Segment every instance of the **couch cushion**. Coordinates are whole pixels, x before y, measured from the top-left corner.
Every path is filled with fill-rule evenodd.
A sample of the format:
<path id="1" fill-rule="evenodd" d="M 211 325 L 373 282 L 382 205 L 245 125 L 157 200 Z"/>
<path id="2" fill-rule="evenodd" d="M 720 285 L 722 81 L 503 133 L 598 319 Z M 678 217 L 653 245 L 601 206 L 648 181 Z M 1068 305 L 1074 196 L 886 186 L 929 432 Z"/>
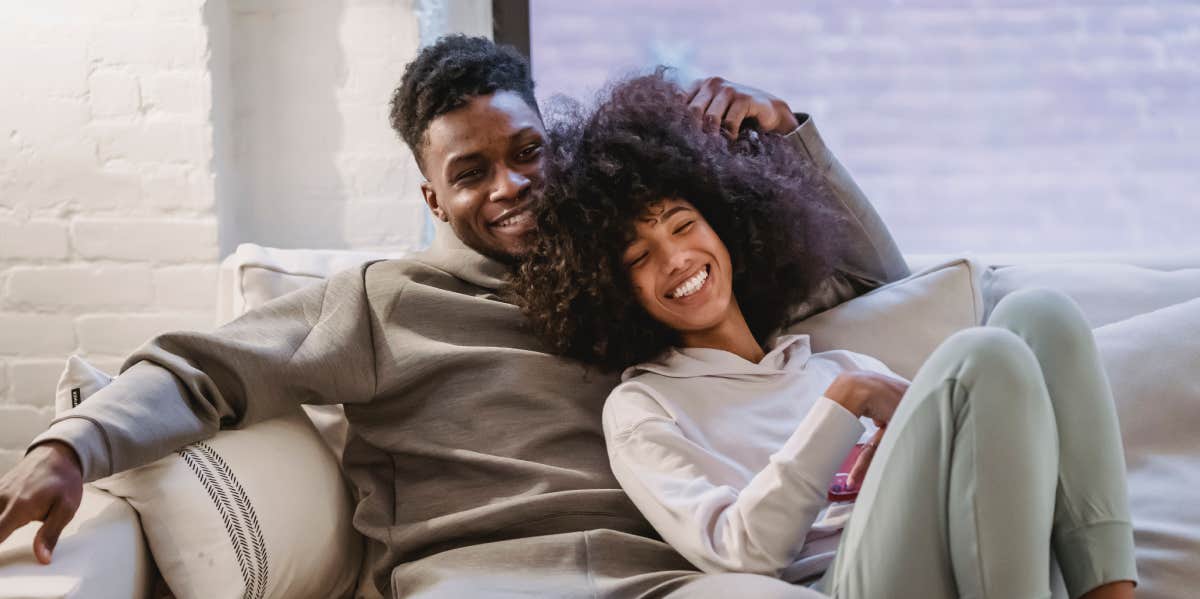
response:
<path id="1" fill-rule="evenodd" d="M 353 503 L 336 460 L 304 413 L 298 411 L 240 429 L 219 431 L 214 437 L 183 448 L 155 462 L 96 481 L 94 485 L 124 499 L 138 512 L 154 560 L 167 583 L 178 598 L 338 597 L 354 590 L 361 564 L 362 538 L 352 527 Z M 60 397 L 78 388 L 83 402 L 88 398 L 82 391 L 102 388 L 111 378 L 74 356 L 60 380 Z"/>
<path id="2" fill-rule="evenodd" d="M 821 313 L 785 327 L 785 333 L 810 334 L 814 353 L 834 349 L 845 349 L 877 357 L 898 374 L 911 379 L 924 361 L 944 339 L 954 332 L 980 323 L 983 311 L 979 264 L 967 258 L 959 258 L 929 267 L 906 278 L 889 284 Z"/>
<path id="3" fill-rule="evenodd" d="M 1200 377 L 1200 299 L 1195 299 L 1099 328 L 1094 333 L 1115 397 L 1125 448 L 1138 569 L 1141 582 L 1137 596 L 1147 599 L 1193 596 L 1200 585 L 1200 572 L 1195 568 L 1200 547 Z"/>
<path id="4" fill-rule="evenodd" d="M 33 539 L 42 522 L 33 522 L 17 530 L 0 545 L 0 599 L 140 599 L 150 596 L 148 585 L 153 568 L 137 515 L 129 504 L 89 484 L 84 486 L 80 507 L 61 535 L 49 565 L 37 563 L 32 551 Z"/>
<path id="5" fill-rule="evenodd" d="M 1200 297 L 1200 268 L 1164 270 L 1114 263 L 1058 263 L 1005 266 L 989 269 L 985 274 L 983 280 L 986 313 L 990 314 L 993 307 L 1006 295 L 1019 289 L 1039 287 L 1061 290 L 1077 302 L 1091 326 L 1098 327 L 1195 298 Z"/>

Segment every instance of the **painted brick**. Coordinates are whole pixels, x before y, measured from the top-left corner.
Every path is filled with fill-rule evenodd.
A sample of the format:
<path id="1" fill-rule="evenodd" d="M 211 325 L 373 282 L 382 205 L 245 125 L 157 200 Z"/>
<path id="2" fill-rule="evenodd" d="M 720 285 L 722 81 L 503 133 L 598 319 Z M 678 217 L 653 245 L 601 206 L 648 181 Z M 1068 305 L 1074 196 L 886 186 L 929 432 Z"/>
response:
<path id="1" fill-rule="evenodd" d="M 88 353 L 115 355 L 127 355 L 160 333 L 183 330 L 210 330 L 213 326 L 213 318 L 209 313 L 175 314 L 96 314 L 79 317 L 76 322 L 81 348 Z"/>
<path id="2" fill-rule="evenodd" d="M 167 164 L 158 166 L 142 176 L 141 183 L 141 196 L 146 207 L 155 210 L 170 210 L 181 209 L 210 212 L 214 209 L 216 196 L 213 177 L 206 169 L 200 169 L 193 165 L 183 164 Z"/>
<path id="3" fill-rule="evenodd" d="M 215 219 L 210 217 L 193 219 L 135 219 L 131 218 L 77 219 L 71 224 L 71 233 L 75 249 L 80 256 L 89 259 L 109 259 L 139 261 L 214 261 L 217 257 L 217 229 Z"/>
<path id="4" fill-rule="evenodd" d="M 51 409 L 29 405 L 0 404 L 0 446 L 10 449 L 18 449 L 23 451 L 30 441 L 48 427 L 53 415 Z M 52 407 L 53 403 L 52 393 L 51 398 L 47 405 Z"/>
<path id="5" fill-rule="evenodd" d="M 201 163 L 211 158 L 211 140 L 206 126 L 197 127 L 194 123 L 169 119 L 161 119 L 137 123 L 93 123 L 87 128 L 98 144 L 98 157 L 103 161 L 119 159 L 145 163 L 176 162 Z"/>
<path id="6" fill-rule="evenodd" d="M 59 315 L 17 313 L 0 313 L 0 354 L 29 355 L 65 354 L 74 350 L 76 345 L 73 321 L 70 316 Z"/>
<path id="7" fill-rule="evenodd" d="M 127 22 L 114 24 L 101 23 L 95 26 L 88 49 L 90 58 L 103 64 L 120 65 L 125 64 L 158 67 L 203 67 L 207 49 L 207 38 L 202 21 L 188 23 Z"/>
<path id="8" fill-rule="evenodd" d="M 141 106 L 141 98 L 138 81 L 136 77 L 124 71 L 113 69 L 100 69 L 93 72 L 89 78 L 89 103 L 92 115 L 98 117 L 126 116 L 135 114 Z"/>
<path id="9" fill-rule="evenodd" d="M 9 366 L 10 381 L 9 397 L 11 402 L 38 407 L 53 406 L 56 386 L 69 356 L 65 354 L 60 357 L 53 358 L 19 359 L 11 360 Z M 0 434 L 0 439 L 5 438 Z"/>
<path id="10" fill-rule="evenodd" d="M 21 221 L 0 220 L 0 260 L 17 259 L 63 259 L 68 256 L 69 250 L 67 227 L 61 223 L 50 221 Z"/>
<path id="11" fill-rule="evenodd" d="M 155 304 L 165 309 L 215 310 L 217 293 L 218 267 L 214 265 L 184 266 L 160 268 L 154 271 Z"/>
<path id="12" fill-rule="evenodd" d="M 149 304 L 153 297 L 152 273 L 148 265 L 126 266 L 57 266 L 37 267 L 21 266 L 10 269 L 4 301 L 8 306 L 45 308 L 49 307 L 94 308 L 121 307 L 127 309 L 137 308 Z"/>
<path id="13" fill-rule="evenodd" d="M 151 74 L 144 79 L 144 101 L 149 109 L 166 113 L 189 115 L 199 118 L 205 118 L 211 107 L 211 95 L 208 77 L 205 72 L 196 70 L 170 71 Z"/>

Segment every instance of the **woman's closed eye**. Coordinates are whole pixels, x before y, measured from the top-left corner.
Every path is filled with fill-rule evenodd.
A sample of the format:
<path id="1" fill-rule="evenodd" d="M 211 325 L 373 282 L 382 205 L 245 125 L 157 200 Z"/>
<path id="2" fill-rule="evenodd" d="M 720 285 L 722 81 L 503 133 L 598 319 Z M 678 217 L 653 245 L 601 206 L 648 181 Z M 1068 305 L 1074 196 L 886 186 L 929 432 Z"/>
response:
<path id="1" fill-rule="evenodd" d="M 695 220 L 689 220 L 675 228 L 674 234 L 684 233 L 691 229 L 695 222 Z"/>
<path id="2" fill-rule="evenodd" d="M 631 259 L 627 259 L 625 262 L 625 269 L 631 269 L 637 267 L 644 263 L 649 253 L 644 251 L 638 254 L 637 254 Z"/>

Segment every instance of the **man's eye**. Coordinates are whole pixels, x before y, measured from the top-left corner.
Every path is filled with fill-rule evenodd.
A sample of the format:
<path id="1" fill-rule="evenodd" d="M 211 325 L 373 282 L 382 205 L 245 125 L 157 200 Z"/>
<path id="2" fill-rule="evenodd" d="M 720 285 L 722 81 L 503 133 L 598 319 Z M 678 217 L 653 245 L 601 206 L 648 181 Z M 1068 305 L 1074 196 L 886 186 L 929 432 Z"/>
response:
<path id="1" fill-rule="evenodd" d="M 480 174 L 480 169 L 470 169 L 459 174 L 456 178 L 456 182 L 461 182 L 475 177 Z"/>
<path id="2" fill-rule="evenodd" d="M 518 156 L 523 160 L 527 160 L 537 156 L 540 152 L 542 147 L 540 144 L 532 144 L 521 150 Z"/>
<path id="3" fill-rule="evenodd" d="M 683 224 L 676 229 L 675 232 L 677 234 L 684 232 L 690 229 L 695 222 L 694 219 Z"/>

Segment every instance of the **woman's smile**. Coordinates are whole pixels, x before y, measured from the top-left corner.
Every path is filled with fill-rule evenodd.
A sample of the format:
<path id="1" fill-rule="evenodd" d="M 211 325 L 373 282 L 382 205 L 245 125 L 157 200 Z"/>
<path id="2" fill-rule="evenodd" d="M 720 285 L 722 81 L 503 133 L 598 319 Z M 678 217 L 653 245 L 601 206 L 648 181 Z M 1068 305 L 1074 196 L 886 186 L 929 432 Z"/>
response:
<path id="1" fill-rule="evenodd" d="M 666 294 L 667 299 L 687 304 L 694 304 L 703 291 L 707 291 L 710 286 L 708 282 L 711 269 L 711 265 L 705 264 L 694 274 Z"/>

